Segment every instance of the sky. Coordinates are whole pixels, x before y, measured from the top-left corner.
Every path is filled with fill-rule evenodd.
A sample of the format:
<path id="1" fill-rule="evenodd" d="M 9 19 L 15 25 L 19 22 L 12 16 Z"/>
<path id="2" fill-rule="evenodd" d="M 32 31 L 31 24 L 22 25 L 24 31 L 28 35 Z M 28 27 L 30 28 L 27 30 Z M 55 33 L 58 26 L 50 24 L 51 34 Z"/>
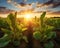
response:
<path id="1" fill-rule="evenodd" d="M 0 7 L 3 6 L 1 7 L 5 7 L 9 9 L 17 11 L 28 10 L 33 10 L 33 12 L 41 12 L 45 11 L 49 14 L 58 15 L 60 15 L 60 0 L 0 0 Z"/>

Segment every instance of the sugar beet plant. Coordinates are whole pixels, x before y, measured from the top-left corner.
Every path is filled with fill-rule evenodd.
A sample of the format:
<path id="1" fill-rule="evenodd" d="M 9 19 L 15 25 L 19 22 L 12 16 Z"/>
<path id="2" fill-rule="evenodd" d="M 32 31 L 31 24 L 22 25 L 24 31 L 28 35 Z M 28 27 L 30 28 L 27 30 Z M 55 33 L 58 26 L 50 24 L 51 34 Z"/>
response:
<path id="1" fill-rule="evenodd" d="M 23 39 L 27 42 L 27 40 L 26 36 L 23 36 L 22 32 L 26 30 L 26 28 L 22 28 L 21 26 L 17 24 L 16 19 L 17 13 L 14 14 L 10 13 L 7 17 L 6 21 L 8 22 L 4 22 L 5 24 L 5 25 L 4 24 L 2 28 L 1 26 L 0 28 L 2 31 L 3 33 L 4 31 L 4 36 L 0 38 L 0 48 L 3 47 L 4 47 L 10 43 L 11 41 L 15 46 L 19 46 L 20 44 L 20 40 Z M 10 27 L 9 28 L 8 30 L 6 27 L 4 28 L 4 26 Z M 2 21 L 1 24 L 3 24 Z M 8 24 L 6 24 L 6 23 L 7 23 Z M 9 26 L 7 26 L 7 25 L 8 25 Z"/>
<path id="2" fill-rule="evenodd" d="M 56 37 L 56 33 L 51 30 L 54 28 L 53 26 L 49 26 L 49 25 L 47 25 L 44 23 L 45 15 L 46 15 L 46 12 L 44 12 L 40 17 L 39 21 L 36 20 L 36 22 L 35 22 L 37 24 L 36 22 L 38 22 L 38 27 L 34 27 L 35 32 L 33 33 L 33 36 L 35 39 L 40 41 L 40 45 L 43 45 L 44 46 L 44 48 L 53 48 L 54 47 L 53 40 Z M 37 19 L 37 18 L 36 19 Z"/>
<path id="3" fill-rule="evenodd" d="M 51 26 L 54 26 L 54 30 L 60 30 L 60 18 L 51 18 L 47 19 L 45 23 Z"/>

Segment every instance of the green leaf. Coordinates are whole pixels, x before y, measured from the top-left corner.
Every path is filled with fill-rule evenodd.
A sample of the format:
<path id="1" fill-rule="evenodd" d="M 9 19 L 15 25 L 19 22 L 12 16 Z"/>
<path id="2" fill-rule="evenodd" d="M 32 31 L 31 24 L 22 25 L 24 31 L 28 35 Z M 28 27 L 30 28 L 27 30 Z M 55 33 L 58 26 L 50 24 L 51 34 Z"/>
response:
<path id="1" fill-rule="evenodd" d="M 15 46 L 19 46 L 20 45 L 20 41 L 16 40 L 17 41 L 13 41 L 13 45 Z"/>
<path id="2" fill-rule="evenodd" d="M 51 39 L 56 37 L 56 33 L 55 32 L 51 32 L 47 34 L 47 39 Z"/>
<path id="3" fill-rule="evenodd" d="M 13 34 L 13 32 L 7 29 L 5 29 L 1 28 L 2 31 L 9 35 Z"/>
<path id="4" fill-rule="evenodd" d="M 41 39 L 41 33 L 39 32 L 34 32 L 33 35 L 34 38 L 37 39 Z"/>
<path id="5" fill-rule="evenodd" d="M 7 21 L 10 26 L 10 28 L 11 28 L 15 29 L 16 25 L 16 14 L 14 15 L 11 13 L 10 13 L 7 18 L 8 20 Z"/>
<path id="6" fill-rule="evenodd" d="M 50 42 L 44 44 L 44 47 L 47 48 L 53 48 L 54 46 L 54 45 L 52 41 L 48 41 Z"/>
<path id="7" fill-rule="evenodd" d="M 40 16 L 40 29 L 41 31 L 44 25 L 44 18 L 46 14 L 46 12 L 42 12 L 44 13 Z"/>
<path id="8" fill-rule="evenodd" d="M 12 23 L 13 20 L 14 21 L 15 21 L 15 17 L 11 12 L 8 16 L 8 17 Z"/>
<path id="9" fill-rule="evenodd" d="M 23 38 L 26 42 L 27 44 L 28 42 L 28 40 L 26 36 L 23 36 Z"/>
<path id="10" fill-rule="evenodd" d="M 28 29 L 26 28 L 22 28 L 22 31 L 26 31 Z"/>
<path id="11" fill-rule="evenodd" d="M 7 44 L 8 46 L 8 44 L 11 40 L 9 38 L 7 34 L 6 34 L 1 38 L 0 39 L 0 47 L 5 47 Z"/>
<path id="12" fill-rule="evenodd" d="M 47 12 L 43 12 L 43 13 L 40 18 L 41 19 L 43 19 L 45 17 L 46 13 Z"/>
<path id="13" fill-rule="evenodd" d="M 6 19 L 2 18 L 0 18 L 0 28 L 7 28 L 8 30 L 9 27 L 8 22 L 7 24 Z"/>

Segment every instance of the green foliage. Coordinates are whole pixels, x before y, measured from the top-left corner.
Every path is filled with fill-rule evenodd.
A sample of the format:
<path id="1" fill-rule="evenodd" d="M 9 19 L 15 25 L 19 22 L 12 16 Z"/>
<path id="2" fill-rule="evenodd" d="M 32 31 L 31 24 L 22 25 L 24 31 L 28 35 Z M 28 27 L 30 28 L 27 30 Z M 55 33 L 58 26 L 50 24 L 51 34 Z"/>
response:
<path id="1" fill-rule="evenodd" d="M 43 12 L 43 13 L 40 18 L 41 19 L 43 20 L 46 14 L 46 12 Z"/>
<path id="2" fill-rule="evenodd" d="M 1 46 L 0 47 L 3 47 L 6 46 L 9 42 L 13 42 L 14 45 L 18 46 L 20 44 L 20 40 L 23 39 L 27 42 L 27 37 L 24 37 L 22 33 L 23 31 L 28 30 L 26 28 L 22 28 L 21 26 L 17 24 L 16 17 L 17 16 L 17 13 L 13 14 L 12 13 L 7 16 L 6 22 L 3 21 L 3 20 L 0 21 L 2 26 L 1 26 L 1 30 L 6 34 L 3 37 L 1 37 L 1 39 L 0 39 L 0 44 Z M 2 28 L 2 27 L 4 27 L 4 24 L 5 24 L 6 26 L 9 27 L 10 29 L 5 29 L 5 28 Z M 9 26 L 6 25 L 6 23 L 7 23 Z M 3 24 L 3 23 L 5 23 Z M 6 35 L 8 35 L 6 36 Z M 2 22 L 1 21 L 2 21 Z M 3 24 L 3 25 L 2 24 Z M 15 41 L 16 40 L 16 41 Z"/>
<path id="3" fill-rule="evenodd" d="M 47 25 L 44 21 L 46 13 L 47 12 L 43 12 L 43 14 L 41 16 L 39 22 L 38 20 L 39 24 L 38 27 L 35 27 L 35 32 L 33 33 L 33 37 L 36 39 L 40 40 L 40 42 L 46 43 L 47 42 L 49 41 L 47 40 L 51 41 L 56 37 L 56 33 L 52 31 L 54 28 L 53 26 Z M 50 41 L 48 45 L 47 43 L 45 48 L 50 48 L 48 47 L 50 43 L 51 45 L 52 48 L 52 41 L 51 43 Z M 37 24 L 37 23 L 36 22 L 36 24 Z M 43 43 L 43 45 L 44 45 L 44 44 Z"/>
<path id="4" fill-rule="evenodd" d="M 14 14 L 10 13 L 4 21 L 1 17 L 0 20 L 0 29 L 3 30 L 1 31 L 5 33 L 3 37 L 0 38 L 0 48 L 3 47 L 4 47 L 11 42 L 16 46 L 18 46 L 22 43 L 20 42 L 22 38 L 27 44 L 28 42 L 27 38 L 24 34 L 23 36 L 23 32 L 24 32 L 28 29 L 25 27 L 25 23 L 22 23 L 18 24 L 17 22 L 17 18 L 16 20 L 17 13 Z M 33 20 L 34 25 L 33 26 L 34 34 L 33 32 L 33 37 L 41 42 L 43 42 L 44 47 L 47 48 L 53 48 L 54 45 L 52 41 L 56 36 L 56 33 L 52 31 L 54 28 L 60 28 L 59 24 L 60 26 L 60 20 L 58 19 L 56 20 L 55 18 L 54 20 L 52 19 L 49 20 L 49 18 L 45 23 L 45 18 L 46 12 L 42 12 L 44 13 L 39 17 L 41 18 L 37 18 L 36 15 L 34 19 L 36 20 Z M 47 22 L 47 23 L 46 24 L 46 22 Z"/>
<path id="5" fill-rule="evenodd" d="M 41 33 L 39 32 L 34 32 L 33 35 L 34 38 L 38 40 L 39 39 L 41 39 Z"/>
<path id="6" fill-rule="evenodd" d="M 27 28 L 23 28 L 22 31 L 28 30 L 27 29 Z"/>
<path id="7" fill-rule="evenodd" d="M 4 33 L 10 35 L 14 33 L 12 31 L 7 29 L 1 28 L 1 29 Z"/>
<path id="8" fill-rule="evenodd" d="M 17 40 L 13 41 L 13 43 L 14 46 L 19 46 L 20 44 L 21 43 Z"/>
<path id="9" fill-rule="evenodd" d="M 11 38 L 10 37 L 12 33 L 9 29 L 5 29 L 4 27 L 5 26 L 1 27 L 2 32 L 4 32 L 5 33 L 3 37 L 0 38 L 0 48 L 3 47 L 4 47 L 8 44 L 9 44 L 10 41 L 11 43 Z M 6 27 L 6 24 L 5 25 Z M 8 26 L 7 25 L 7 27 L 8 27 Z"/>
<path id="10" fill-rule="evenodd" d="M 54 29 L 60 29 L 60 18 L 50 18 L 45 21 L 45 22 L 47 25 L 54 26 Z"/>
<path id="11" fill-rule="evenodd" d="M 1 39 L 0 37 L 0 48 L 3 47 L 4 47 L 11 41 L 8 35 L 9 34 L 5 34 Z"/>
<path id="12" fill-rule="evenodd" d="M 0 28 L 5 28 L 9 29 L 9 26 L 7 22 L 6 21 L 6 17 L 5 19 L 1 18 L 0 19 Z"/>
<path id="13" fill-rule="evenodd" d="M 42 41 L 46 39 L 46 40 L 51 39 L 54 35 L 56 38 L 56 34 L 57 33 L 53 32 L 52 31 L 54 27 L 52 26 L 47 25 L 44 23 L 44 19 L 46 12 L 45 12 L 41 15 L 39 23 L 40 25 L 36 28 L 35 28 L 36 33 L 35 31 L 33 34 L 33 35 L 35 38 L 39 38 L 40 35 L 41 41 Z M 37 29 L 38 27 L 38 30 L 36 30 Z"/>
<path id="14" fill-rule="evenodd" d="M 26 36 L 23 36 L 22 39 L 26 41 L 27 44 L 28 42 L 28 40 Z"/>
<path id="15" fill-rule="evenodd" d="M 44 13 L 40 16 L 40 23 L 41 25 L 40 26 L 43 26 L 44 18 L 46 14 L 46 12 L 42 12 Z M 43 27 L 41 27 L 41 28 L 42 28 Z"/>
<path id="16" fill-rule="evenodd" d="M 52 41 L 48 41 L 50 42 L 44 44 L 44 48 L 54 48 L 54 45 Z"/>

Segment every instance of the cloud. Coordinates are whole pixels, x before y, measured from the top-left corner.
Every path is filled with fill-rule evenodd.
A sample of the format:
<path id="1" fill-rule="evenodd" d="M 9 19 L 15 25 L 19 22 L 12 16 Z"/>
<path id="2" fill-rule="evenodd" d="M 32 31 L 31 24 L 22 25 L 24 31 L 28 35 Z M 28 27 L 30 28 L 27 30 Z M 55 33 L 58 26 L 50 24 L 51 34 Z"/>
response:
<path id="1" fill-rule="evenodd" d="M 33 9 L 35 5 L 35 3 L 27 4 L 23 2 L 18 3 L 14 1 L 10 0 L 7 0 L 7 2 L 14 6 L 18 8 L 20 8 L 20 10 L 24 10 Z M 26 1 L 28 0 L 23 0 Z"/>
<path id="2" fill-rule="evenodd" d="M 52 12 L 49 14 L 56 15 L 60 15 L 60 11 L 56 11 L 58 12 Z"/>
<path id="3" fill-rule="evenodd" d="M 24 10 L 24 9 L 28 9 L 26 10 L 34 8 L 35 10 L 35 8 L 39 8 L 42 4 L 41 4 L 37 2 L 32 3 L 28 4 L 27 4 L 23 2 L 18 3 L 13 0 L 7 0 L 7 2 L 16 7 Z M 23 0 L 26 1 L 28 0 Z"/>
<path id="4" fill-rule="evenodd" d="M 13 1 L 11 0 L 7 0 L 8 3 L 11 3 Z"/>
<path id="5" fill-rule="evenodd" d="M 53 3 L 53 0 L 51 0 L 47 2 L 42 4 L 42 6 L 47 5 L 51 5 L 49 4 Z"/>
<path id="6" fill-rule="evenodd" d="M 23 2 L 18 3 L 18 2 L 13 1 L 15 0 L 7 0 L 8 2 L 9 3 L 16 7 L 17 8 L 19 8 L 19 13 L 23 13 L 30 12 L 39 13 L 45 11 L 49 13 L 53 12 L 52 11 L 51 9 L 56 7 L 59 6 L 60 6 L 60 1 L 54 0 L 50 0 L 44 3 L 42 3 L 36 2 L 27 4 Z M 26 1 L 28 0 L 23 0 Z"/>
<path id="7" fill-rule="evenodd" d="M 54 8 L 60 6 L 60 2 L 58 3 L 53 4 L 52 8 L 53 7 Z"/>
<path id="8" fill-rule="evenodd" d="M 13 4 L 15 5 L 20 4 L 20 6 L 25 6 L 27 4 L 23 3 L 27 1 L 28 0 L 21 0 L 23 1 L 19 3 L 15 2 L 18 0 L 7 0 L 8 3 Z"/>
<path id="9" fill-rule="evenodd" d="M 40 7 L 45 6 L 51 6 L 51 8 L 54 8 L 60 6 L 60 1 L 58 0 L 51 0 L 47 2 L 42 4 Z"/>

